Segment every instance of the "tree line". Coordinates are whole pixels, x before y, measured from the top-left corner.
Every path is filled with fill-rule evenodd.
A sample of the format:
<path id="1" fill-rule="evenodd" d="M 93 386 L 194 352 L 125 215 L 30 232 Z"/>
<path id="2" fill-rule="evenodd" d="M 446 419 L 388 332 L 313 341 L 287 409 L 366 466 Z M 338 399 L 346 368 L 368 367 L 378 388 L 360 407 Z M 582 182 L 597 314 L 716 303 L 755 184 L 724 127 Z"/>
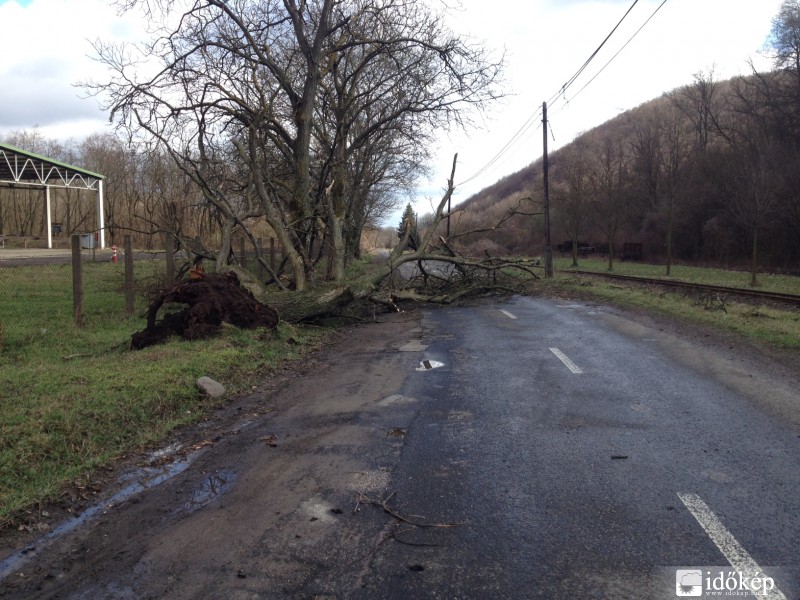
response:
<path id="1" fill-rule="evenodd" d="M 787 0 L 781 6 L 766 45 L 774 61 L 774 70 L 763 74 L 754 68 L 749 75 L 720 82 L 711 68 L 695 75 L 691 83 L 621 115 L 580 136 L 550 157 L 551 206 L 554 238 L 574 241 L 573 260 L 577 262 L 577 241 L 589 241 L 607 251 L 610 270 L 622 242 L 642 243 L 649 257 L 663 260 L 668 275 L 674 260 L 710 262 L 729 265 L 749 264 L 754 284 L 759 266 L 797 271 L 800 258 L 800 43 L 800 1 Z M 496 183 L 463 204 L 462 228 L 475 229 L 476 223 L 493 221 L 524 199 L 540 207 L 542 202 L 541 161 Z M 541 222 L 518 218 L 504 229 L 479 236 L 469 235 L 463 243 L 474 252 L 540 252 L 544 249 Z"/>
<path id="2" fill-rule="evenodd" d="M 60 161 L 105 175 L 104 208 L 108 244 L 121 243 L 122 235 L 131 235 L 137 248 L 151 249 L 164 247 L 163 233 L 169 231 L 192 240 L 202 240 L 201 245 L 211 245 L 216 236 L 217 219 L 213 210 L 189 179 L 176 167 L 166 153 L 129 146 L 122 137 L 112 134 L 93 134 L 82 140 L 58 140 L 47 138 L 36 129 L 15 131 L 1 138 L 4 143 Z M 0 188 L 0 232 L 12 237 L 39 238 L 46 237 L 45 190 L 27 187 Z M 76 189 L 52 188 L 51 193 L 51 220 L 57 227 L 54 238 L 94 232 L 99 226 L 96 213 L 96 192 Z"/>

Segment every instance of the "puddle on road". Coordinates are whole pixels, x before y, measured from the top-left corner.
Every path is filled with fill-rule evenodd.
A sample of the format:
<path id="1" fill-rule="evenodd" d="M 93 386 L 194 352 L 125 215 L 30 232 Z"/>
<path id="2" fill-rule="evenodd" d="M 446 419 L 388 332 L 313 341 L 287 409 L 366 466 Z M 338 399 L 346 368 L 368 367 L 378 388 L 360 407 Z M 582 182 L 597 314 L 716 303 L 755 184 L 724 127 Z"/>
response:
<path id="1" fill-rule="evenodd" d="M 69 533 L 77 528 L 134 496 L 148 489 L 156 486 L 172 478 L 186 470 L 203 452 L 199 451 L 178 461 L 156 467 L 147 467 L 122 475 L 119 482 L 136 479 L 110 497 L 88 508 L 74 518 L 61 524 L 29 546 L 10 556 L 0 562 L 0 581 L 10 573 L 20 568 L 23 564 L 43 550 L 58 538 Z"/>
<path id="2" fill-rule="evenodd" d="M 216 473 L 210 474 L 205 478 L 199 487 L 192 491 L 191 496 L 174 512 L 191 514 L 201 509 L 226 492 L 233 484 L 235 477 L 235 472 L 231 469 L 226 469 Z"/>

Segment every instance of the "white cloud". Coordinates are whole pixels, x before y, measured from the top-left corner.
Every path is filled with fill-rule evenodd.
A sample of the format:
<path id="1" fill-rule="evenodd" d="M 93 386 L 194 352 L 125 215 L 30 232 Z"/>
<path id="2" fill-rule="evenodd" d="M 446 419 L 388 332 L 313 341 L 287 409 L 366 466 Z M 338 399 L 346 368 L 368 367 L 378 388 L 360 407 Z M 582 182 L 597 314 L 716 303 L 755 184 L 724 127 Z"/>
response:
<path id="1" fill-rule="evenodd" d="M 103 68 L 89 57 L 94 53 L 90 41 L 101 37 L 107 41 L 123 39 L 134 35 L 140 28 L 131 17 L 119 18 L 107 2 L 99 0 L 34 0 L 25 6 L 13 1 L 0 3 L 0 21 L 3 25 L 3 34 L 0 38 L 0 84 L 0 134 L 19 129 L 30 129 L 39 124 L 41 133 L 49 137 L 83 137 L 103 128 L 106 118 L 95 98 L 89 98 L 76 84 L 104 74 Z"/>

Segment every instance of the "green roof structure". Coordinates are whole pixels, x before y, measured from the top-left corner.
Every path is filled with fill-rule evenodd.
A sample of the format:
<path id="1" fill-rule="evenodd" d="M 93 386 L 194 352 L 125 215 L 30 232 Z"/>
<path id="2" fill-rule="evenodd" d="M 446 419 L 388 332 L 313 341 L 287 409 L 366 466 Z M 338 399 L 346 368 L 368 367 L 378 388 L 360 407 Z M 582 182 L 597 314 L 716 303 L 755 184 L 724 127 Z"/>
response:
<path id="1" fill-rule="evenodd" d="M 46 189 L 46 203 L 48 248 L 52 248 L 51 207 L 50 189 L 54 187 L 59 188 L 94 190 L 98 192 L 97 210 L 101 249 L 105 247 L 105 232 L 103 202 L 103 186 L 105 177 L 100 174 L 6 144 L 0 142 L 0 186 L 32 186 Z"/>

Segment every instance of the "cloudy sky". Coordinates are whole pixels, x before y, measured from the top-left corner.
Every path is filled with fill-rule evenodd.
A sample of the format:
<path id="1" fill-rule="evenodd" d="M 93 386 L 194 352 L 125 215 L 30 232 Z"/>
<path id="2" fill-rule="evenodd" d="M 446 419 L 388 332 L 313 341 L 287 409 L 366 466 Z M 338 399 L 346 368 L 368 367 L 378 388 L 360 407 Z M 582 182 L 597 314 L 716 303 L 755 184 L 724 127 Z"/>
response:
<path id="1" fill-rule="evenodd" d="M 436 173 L 430 182 L 422 182 L 417 209 L 426 212 L 425 197 L 439 196 L 455 152 L 459 153 L 457 184 L 456 200 L 460 200 L 537 159 L 542 153 L 542 134 L 539 116 L 498 161 L 480 176 L 474 177 L 573 75 L 633 4 L 633 0 L 461 0 L 461 7 L 452 11 L 452 28 L 506 54 L 509 97 L 486 118 L 479 129 L 442 135 L 434 166 Z M 714 67 L 718 80 L 749 72 L 748 59 L 765 68 L 769 63 L 759 54 L 782 0 L 667 0 L 653 17 L 662 0 L 639 0 L 615 34 L 564 96 L 552 101 L 549 110 L 552 129 L 551 150 L 569 142 L 580 132 L 590 129 L 623 111 L 692 81 L 693 74 Z M 108 127 L 106 116 L 99 110 L 95 99 L 86 97 L 75 84 L 82 80 L 104 77 L 100 66 L 92 60 L 91 40 L 136 40 L 142 30 L 134 15 L 120 16 L 104 0 L 0 0 L 0 57 L 0 135 L 37 126 L 45 136 L 58 139 L 79 138 Z M 588 83 L 627 41 L 628 45 L 594 80 Z M 652 16 L 648 23 L 630 43 L 631 36 Z"/>

